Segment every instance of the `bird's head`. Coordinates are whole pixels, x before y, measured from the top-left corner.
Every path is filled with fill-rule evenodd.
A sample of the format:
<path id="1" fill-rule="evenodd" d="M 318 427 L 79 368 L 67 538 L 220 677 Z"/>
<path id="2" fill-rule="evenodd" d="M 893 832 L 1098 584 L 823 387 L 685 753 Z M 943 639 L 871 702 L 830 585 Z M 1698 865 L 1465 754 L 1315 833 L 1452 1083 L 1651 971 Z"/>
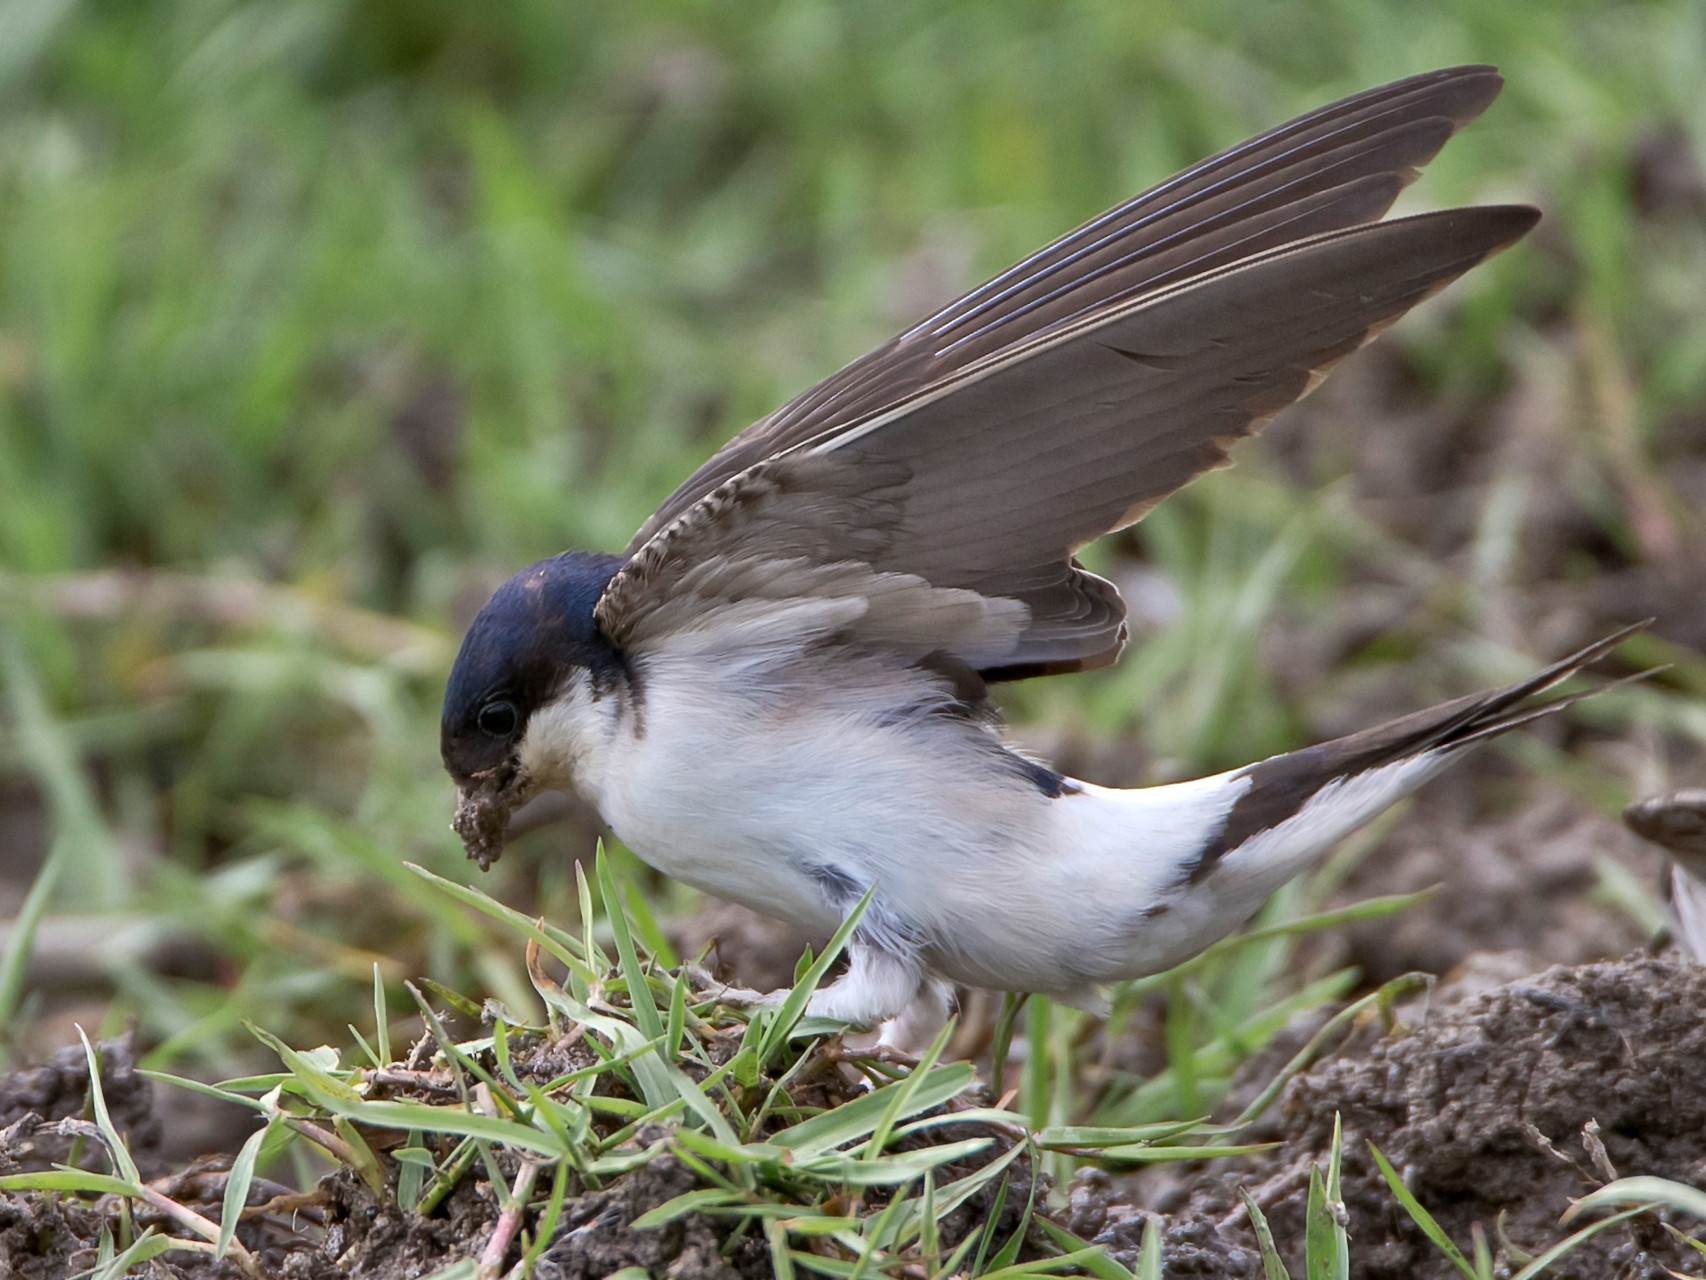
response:
<path id="1" fill-rule="evenodd" d="M 586 553 L 567 553 L 529 566 L 501 587 L 479 613 L 465 637 L 450 676 L 441 719 L 441 756 L 461 795 L 454 824 L 470 856 L 487 869 L 502 851 L 512 811 L 542 789 L 570 783 L 564 775 L 572 763 L 562 744 L 551 740 L 562 718 L 551 714 L 568 699 L 597 695 L 620 677 L 623 662 L 594 622 L 593 607 L 621 562 L 618 557 Z"/>

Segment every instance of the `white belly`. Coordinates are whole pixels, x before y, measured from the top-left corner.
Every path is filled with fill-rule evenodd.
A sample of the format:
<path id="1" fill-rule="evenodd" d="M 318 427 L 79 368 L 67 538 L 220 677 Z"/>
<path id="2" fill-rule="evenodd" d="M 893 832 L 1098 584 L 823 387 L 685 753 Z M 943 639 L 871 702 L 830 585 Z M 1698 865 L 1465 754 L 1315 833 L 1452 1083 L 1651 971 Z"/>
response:
<path id="1" fill-rule="evenodd" d="M 826 869 L 863 887 L 875 883 L 894 911 L 904 903 L 920 907 L 920 928 L 961 898 L 987 903 L 987 892 L 972 890 L 1004 865 L 1029 864 L 1043 850 L 1048 801 L 1040 792 L 980 767 L 976 727 L 932 733 L 849 714 L 824 701 L 795 703 L 789 715 L 772 715 L 761 698 L 734 697 L 702 684 L 690 689 L 655 678 L 646 685 L 641 733 L 616 735 L 595 801 L 615 832 L 649 864 L 696 887 L 811 927 L 834 927 L 844 910 L 813 869 Z"/>
<path id="2" fill-rule="evenodd" d="M 1074 793 L 1052 798 L 996 757 L 982 727 L 941 718 L 905 721 L 864 714 L 840 692 L 792 690 L 773 701 L 748 687 L 736 693 L 707 679 L 675 680 L 667 668 L 646 670 L 638 715 L 611 734 L 589 795 L 613 829 L 649 865 L 708 892 L 820 931 L 838 925 L 849 902 L 833 885 L 878 886 L 876 905 L 920 944 L 935 971 L 966 984 L 993 988 L 1074 990 L 1132 969 L 1132 934 L 1148 908 L 1175 888 L 1180 863 L 1202 840 L 1204 806 L 1223 810 L 1237 794 L 1220 779 L 1131 793 L 1080 785 Z"/>

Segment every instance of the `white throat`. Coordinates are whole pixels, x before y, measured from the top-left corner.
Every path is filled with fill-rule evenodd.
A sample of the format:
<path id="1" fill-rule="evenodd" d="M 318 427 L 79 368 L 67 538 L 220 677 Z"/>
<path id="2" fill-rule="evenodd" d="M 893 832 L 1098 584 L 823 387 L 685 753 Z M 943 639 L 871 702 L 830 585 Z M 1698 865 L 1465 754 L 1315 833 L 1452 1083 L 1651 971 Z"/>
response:
<path id="1" fill-rule="evenodd" d="M 622 698 L 615 694 L 594 698 L 589 673 L 578 668 L 556 698 L 533 711 L 517 751 L 528 790 L 569 790 L 597 807 L 604 784 L 610 745 L 616 731 Z"/>

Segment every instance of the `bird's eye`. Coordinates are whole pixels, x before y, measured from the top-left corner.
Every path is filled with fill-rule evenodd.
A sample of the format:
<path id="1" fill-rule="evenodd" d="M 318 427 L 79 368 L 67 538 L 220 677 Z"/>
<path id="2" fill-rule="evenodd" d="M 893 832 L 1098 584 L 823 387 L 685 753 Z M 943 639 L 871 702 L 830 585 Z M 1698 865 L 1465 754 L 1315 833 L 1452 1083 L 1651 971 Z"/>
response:
<path id="1" fill-rule="evenodd" d="M 499 700 L 488 703 L 481 708 L 476 719 L 479 728 L 485 733 L 494 737 L 507 737 L 514 732 L 517 725 L 517 712 L 513 705 L 506 701 Z"/>

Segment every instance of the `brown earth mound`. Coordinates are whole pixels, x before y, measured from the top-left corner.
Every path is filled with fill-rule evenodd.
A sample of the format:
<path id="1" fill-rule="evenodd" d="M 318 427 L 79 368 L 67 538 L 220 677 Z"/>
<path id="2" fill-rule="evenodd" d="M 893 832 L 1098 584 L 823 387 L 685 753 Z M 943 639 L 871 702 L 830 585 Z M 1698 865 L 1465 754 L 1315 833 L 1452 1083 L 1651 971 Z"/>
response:
<path id="1" fill-rule="evenodd" d="M 1343 1126 L 1343 1193 L 1349 1216 L 1352 1275 L 1363 1280 L 1417 1280 L 1458 1274 L 1401 1209 L 1367 1151 L 1372 1140 L 1417 1197 L 1467 1254 L 1473 1225 L 1479 1223 L 1506 1274 L 1565 1235 L 1557 1221 L 1572 1201 L 1616 1176 L 1658 1175 L 1697 1186 L 1706 1183 L 1706 969 L 1644 958 L 1550 970 L 1433 1012 L 1411 1031 L 1389 1037 L 1374 1028 L 1291 1084 L 1272 1119 L 1283 1145 L 1271 1152 L 1212 1168 L 1167 1196 L 1167 1276 L 1260 1277 L 1262 1268 L 1237 1186 L 1250 1188 L 1295 1276 L 1303 1274 L 1301 1256 L 1310 1169 L 1326 1165 L 1336 1112 Z M 1666 1270 L 1699 1275 L 1701 1258 L 1676 1243 L 1649 1217 L 1596 1235 L 1547 1274 L 1556 1277 L 1660 1279 Z M 1132 1263 L 1141 1233 L 1140 1218 L 1104 1227 L 1099 1238 Z M 1142 1195 L 1138 1182 L 1108 1187 L 1096 1208 L 1117 1220 L 1119 1192 Z"/>

